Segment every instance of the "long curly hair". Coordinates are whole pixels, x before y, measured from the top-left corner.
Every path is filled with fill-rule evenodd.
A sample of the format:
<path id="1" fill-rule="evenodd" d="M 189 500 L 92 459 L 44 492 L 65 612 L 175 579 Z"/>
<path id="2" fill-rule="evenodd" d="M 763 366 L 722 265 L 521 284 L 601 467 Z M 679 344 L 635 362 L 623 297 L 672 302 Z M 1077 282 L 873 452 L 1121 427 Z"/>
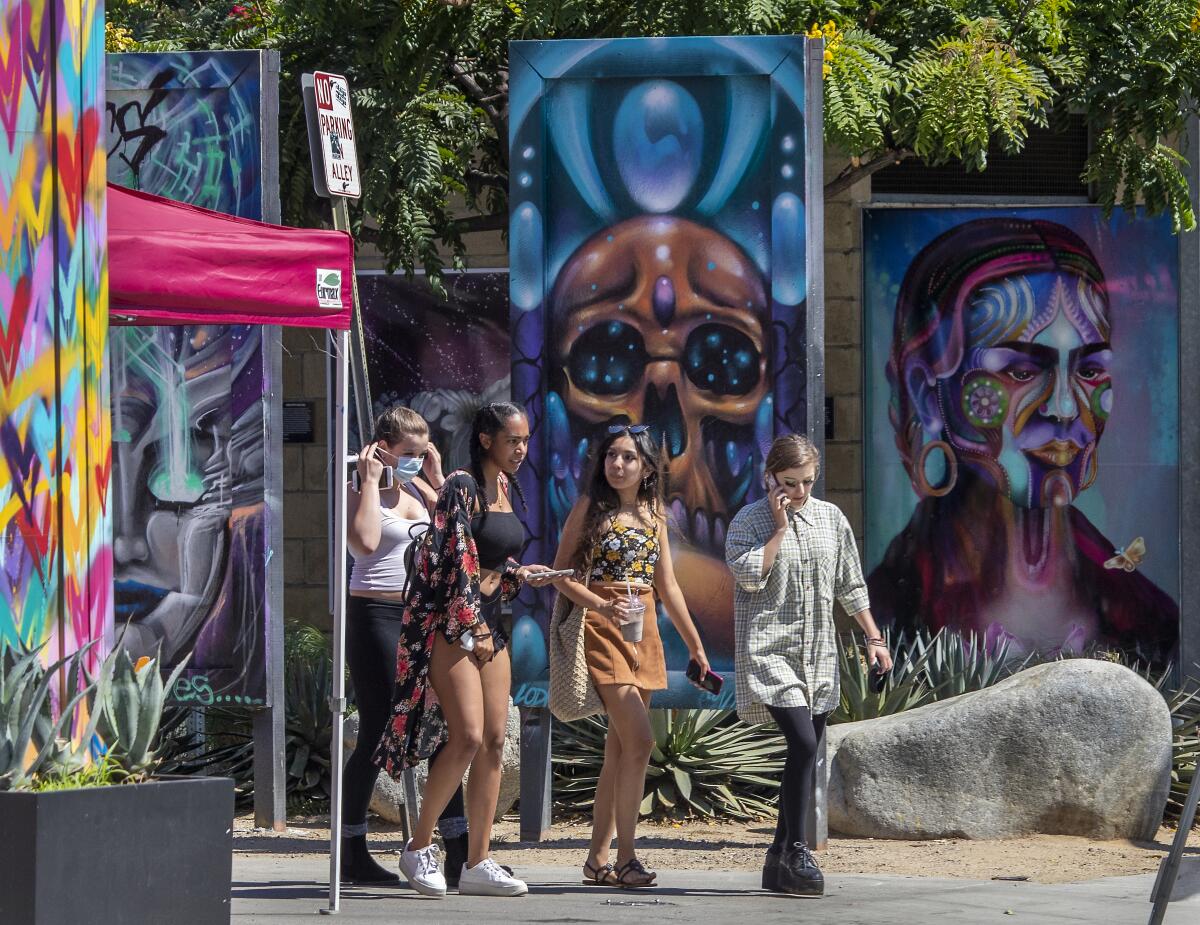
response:
<path id="1" fill-rule="evenodd" d="M 511 402 L 495 402 L 484 405 L 480 408 L 473 419 L 469 446 L 470 456 L 469 470 L 476 481 L 481 511 L 486 512 L 490 506 L 487 495 L 483 470 L 483 462 L 489 452 L 483 445 L 479 435 L 486 434 L 494 439 L 505 427 L 505 423 L 515 417 L 527 417 L 523 408 Z M 509 482 L 524 506 L 528 507 L 518 480 L 514 477 L 509 477 Z"/>
<path id="2" fill-rule="evenodd" d="M 657 521 L 665 516 L 669 454 L 666 449 L 655 444 L 651 431 L 647 430 L 639 433 L 625 431 L 606 433 L 602 439 L 595 440 L 589 454 L 589 473 L 584 483 L 583 493 L 588 502 L 580 540 L 572 556 L 572 562 L 584 575 L 592 568 L 594 552 L 612 517 L 620 506 L 620 498 L 616 490 L 609 484 L 605 471 L 605 461 L 608 451 L 616 440 L 627 436 L 633 441 L 643 465 L 643 477 L 638 489 L 638 501 L 649 509 L 651 517 Z"/>

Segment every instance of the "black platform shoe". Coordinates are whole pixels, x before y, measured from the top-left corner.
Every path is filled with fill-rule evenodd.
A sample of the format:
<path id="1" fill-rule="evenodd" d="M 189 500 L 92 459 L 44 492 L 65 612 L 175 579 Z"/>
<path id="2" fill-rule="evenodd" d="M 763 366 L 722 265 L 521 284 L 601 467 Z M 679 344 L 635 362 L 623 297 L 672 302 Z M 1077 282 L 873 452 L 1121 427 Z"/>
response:
<path id="1" fill-rule="evenodd" d="M 767 851 L 762 873 L 762 890 L 779 892 L 779 874 L 782 854 L 782 850 L 773 846 Z"/>
<path id="2" fill-rule="evenodd" d="M 389 870 L 378 863 L 369 852 L 365 835 L 342 837 L 341 842 L 342 859 L 341 866 L 341 880 L 348 883 L 371 884 L 398 883 L 400 879 L 398 873 Z"/>
<path id="3" fill-rule="evenodd" d="M 824 878 L 811 852 L 803 842 L 797 842 L 788 848 L 781 858 L 778 873 L 778 891 L 792 895 L 811 896 L 821 896 L 824 892 Z"/>

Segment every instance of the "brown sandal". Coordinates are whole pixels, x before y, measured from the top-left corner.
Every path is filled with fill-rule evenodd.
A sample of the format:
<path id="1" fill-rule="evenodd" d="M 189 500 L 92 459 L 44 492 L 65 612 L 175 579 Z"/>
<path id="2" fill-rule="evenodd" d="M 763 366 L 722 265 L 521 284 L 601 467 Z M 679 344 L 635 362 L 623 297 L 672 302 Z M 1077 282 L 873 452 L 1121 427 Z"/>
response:
<path id="1" fill-rule="evenodd" d="M 639 860 L 634 858 L 616 870 L 617 886 L 623 889 L 637 889 L 655 886 L 656 873 L 645 869 Z"/>
<path id="2" fill-rule="evenodd" d="M 584 872 L 590 879 L 583 879 L 581 884 L 591 886 L 617 886 L 617 880 L 612 863 L 607 863 L 595 868 L 589 861 L 585 861 Z"/>

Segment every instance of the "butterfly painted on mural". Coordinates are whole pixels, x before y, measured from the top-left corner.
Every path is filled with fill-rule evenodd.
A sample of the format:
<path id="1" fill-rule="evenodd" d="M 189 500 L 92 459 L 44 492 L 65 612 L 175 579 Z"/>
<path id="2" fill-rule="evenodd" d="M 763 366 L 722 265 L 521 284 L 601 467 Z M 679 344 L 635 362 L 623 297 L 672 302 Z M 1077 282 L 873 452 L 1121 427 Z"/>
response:
<path id="1" fill-rule="evenodd" d="M 1118 549 L 1115 556 L 1104 562 L 1105 569 L 1123 569 L 1128 572 L 1134 572 L 1142 562 L 1146 552 L 1146 546 L 1143 538 L 1139 536 L 1132 541 L 1123 549 Z"/>

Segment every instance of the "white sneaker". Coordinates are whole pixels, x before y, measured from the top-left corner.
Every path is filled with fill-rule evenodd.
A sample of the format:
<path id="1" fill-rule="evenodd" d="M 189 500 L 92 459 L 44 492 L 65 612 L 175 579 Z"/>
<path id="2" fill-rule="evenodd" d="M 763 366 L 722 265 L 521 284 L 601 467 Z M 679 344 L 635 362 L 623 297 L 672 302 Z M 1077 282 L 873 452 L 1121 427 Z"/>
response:
<path id="1" fill-rule="evenodd" d="M 525 895 L 528 891 L 527 883 L 508 874 L 489 856 L 474 867 L 464 865 L 459 882 L 459 893 L 466 895 L 511 896 Z"/>
<path id="2" fill-rule="evenodd" d="M 437 897 L 445 897 L 447 890 L 446 881 L 439 867 L 437 856 L 438 848 L 432 844 L 422 849 L 416 850 L 409 850 L 409 841 L 401 853 L 399 865 L 410 886 L 423 895 Z"/>

